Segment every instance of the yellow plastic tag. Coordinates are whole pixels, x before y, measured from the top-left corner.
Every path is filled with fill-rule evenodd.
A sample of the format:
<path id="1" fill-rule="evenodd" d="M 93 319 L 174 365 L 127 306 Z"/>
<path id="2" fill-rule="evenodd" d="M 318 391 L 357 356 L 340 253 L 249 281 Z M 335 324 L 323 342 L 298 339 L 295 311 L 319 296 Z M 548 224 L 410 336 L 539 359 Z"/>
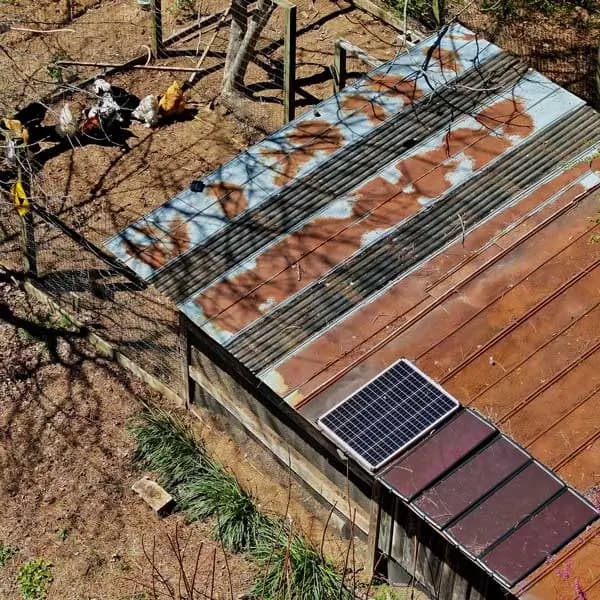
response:
<path id="1" fill-rule="evenodd" d="M 20 216 L 25 216 L 29 211 L 29 202 L 26 195 L 25 191 L 21 182 L 17 181 L 11 186 L 10 191 L 12 199 L 17 211 Z"/>

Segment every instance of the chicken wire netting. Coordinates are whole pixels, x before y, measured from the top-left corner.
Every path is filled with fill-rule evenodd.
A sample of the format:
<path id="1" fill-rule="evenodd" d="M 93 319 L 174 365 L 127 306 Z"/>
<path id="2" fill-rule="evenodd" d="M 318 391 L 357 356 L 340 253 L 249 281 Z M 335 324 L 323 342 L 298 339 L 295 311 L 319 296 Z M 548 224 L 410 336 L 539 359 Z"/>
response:
<path id="1" fill-rule="evenodd" d="M 177 312 L 174 306 L 154 288 L 144 286 L 122 275 L 90 250 L 67 235 L 64 230 L 34 214 L 33 219 L 35 233 L 37 276 L 33 281 L 34 285 L 53 300 L 82 327 L 95 334 L 174 392 L 183 395 L 185 382 L 182 357 L 185 349 L 181 347 Z M 19 274 L 22 269 L 22 254 L 20 245 L 21 219 L 13 206 L 4 201 L 0 203 L 0 267 Z"/>

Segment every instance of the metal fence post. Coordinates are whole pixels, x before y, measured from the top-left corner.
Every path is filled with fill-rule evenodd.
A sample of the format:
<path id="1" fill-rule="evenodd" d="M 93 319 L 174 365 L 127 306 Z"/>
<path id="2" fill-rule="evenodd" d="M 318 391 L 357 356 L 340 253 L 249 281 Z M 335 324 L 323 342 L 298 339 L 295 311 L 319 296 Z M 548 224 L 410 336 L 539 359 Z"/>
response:
<path id="1" fill-rule="evenodd" d="M 283 0 L 275 0 L 285 11 L 285 27 L 284 50 L 284 78 L 283 87 L 284 123 L 288 123 L 295 118 L 296 65 L 296 6 L 289 3 Z"/>
<path id="2" fill-rule="evenodd" d="M 164 56 L 164 49 L 162 29 L 162 9 L 161 0 L 152 0 L 151 7 L 151 51 L 154 59 Z"/>

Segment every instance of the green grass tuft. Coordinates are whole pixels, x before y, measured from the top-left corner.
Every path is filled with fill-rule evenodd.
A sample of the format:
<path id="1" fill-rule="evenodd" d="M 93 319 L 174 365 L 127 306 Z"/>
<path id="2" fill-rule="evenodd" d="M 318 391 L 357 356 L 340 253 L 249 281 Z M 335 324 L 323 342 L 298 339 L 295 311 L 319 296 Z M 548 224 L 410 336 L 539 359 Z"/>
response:
<path id="1" fill-rule="evenodd" d="M 210 465 L 206 458 L 203 445 L 195 436 L 190 427 L 165 411 L 157 408 L 147 408 L 135 420 L 129 428 L 137 443 L 137 448 L 134 458 L 138 464 L 152 471 L 157 472 L 160 483 L 177 496 L 178 487 L 196 477 L 204 475 Z"/>
<path id="2" fill-rule="evenodd" d="M 52 565 L 50 562 L 42 560 L 30 560 L 19 568 L 17 576 L 21 595 L 24 600 L 43 600 L 46 596 L 46 587 L 53 581 L 53 577 L 51 569 Z"/>
<path id="3" fill-rule="evenodd" d="M 254 558 L 267 569 L 253 587 L 251 593 L 253 597 L 268 600 L 279 600 L 283 598 L 287 600 L 351 600 L 352 594 L 344 585 L 341 577 L 333 565 L 305 538 L 296 534 L 288 534 L 287 528 L 282 524 L 277 528 L 272 528 L 270 534 L 265 536 L 253 553 Z"/>
<path id="4" fill-rule="evenodd" d="M 18 549 L 4 544 L 0 543 L 0 567 L 4 567 L 15 554 L 17 553 Z"/>
<path id="5" fill-rule="evenodd" d="M 216 539 L 220 539 L 227 550 L 234 552 L 246 551 L 255 546 L 265 526 L 266 519 L 261 513 L 252 495 L 242 488 L 238 481 L 218 463 L 214 462 L 203 476 L 194 478 L 181 487 L 179 499 L 181 507 L 190 521 L 204 520 L 210 517 L 216 517 L 216 523 L 213 534 Z"/>

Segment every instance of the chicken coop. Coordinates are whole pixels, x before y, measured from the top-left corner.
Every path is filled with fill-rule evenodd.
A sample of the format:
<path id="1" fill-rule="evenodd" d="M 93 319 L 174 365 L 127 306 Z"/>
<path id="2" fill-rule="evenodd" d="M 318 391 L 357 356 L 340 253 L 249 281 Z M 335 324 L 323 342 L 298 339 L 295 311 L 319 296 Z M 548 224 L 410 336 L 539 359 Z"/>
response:
<path id="1" fill-rule="evenodd" d="M 597 213 L 600 207 L 600 116 L 583 101 L 459 24 L 453 23 L 324 101 L 108 240 L 105 246 L 124 264 L 171 299 L 180 311 L 186 339 L 190 406 L 200 404 L 226 415 L 233 427 L 243 427 L 368 539 L 372 568 L 396 583 L 413 579 L 436 599 L 600 597 L 598 490 L 600 485 L 598 285 L 600 281 Z"/>

